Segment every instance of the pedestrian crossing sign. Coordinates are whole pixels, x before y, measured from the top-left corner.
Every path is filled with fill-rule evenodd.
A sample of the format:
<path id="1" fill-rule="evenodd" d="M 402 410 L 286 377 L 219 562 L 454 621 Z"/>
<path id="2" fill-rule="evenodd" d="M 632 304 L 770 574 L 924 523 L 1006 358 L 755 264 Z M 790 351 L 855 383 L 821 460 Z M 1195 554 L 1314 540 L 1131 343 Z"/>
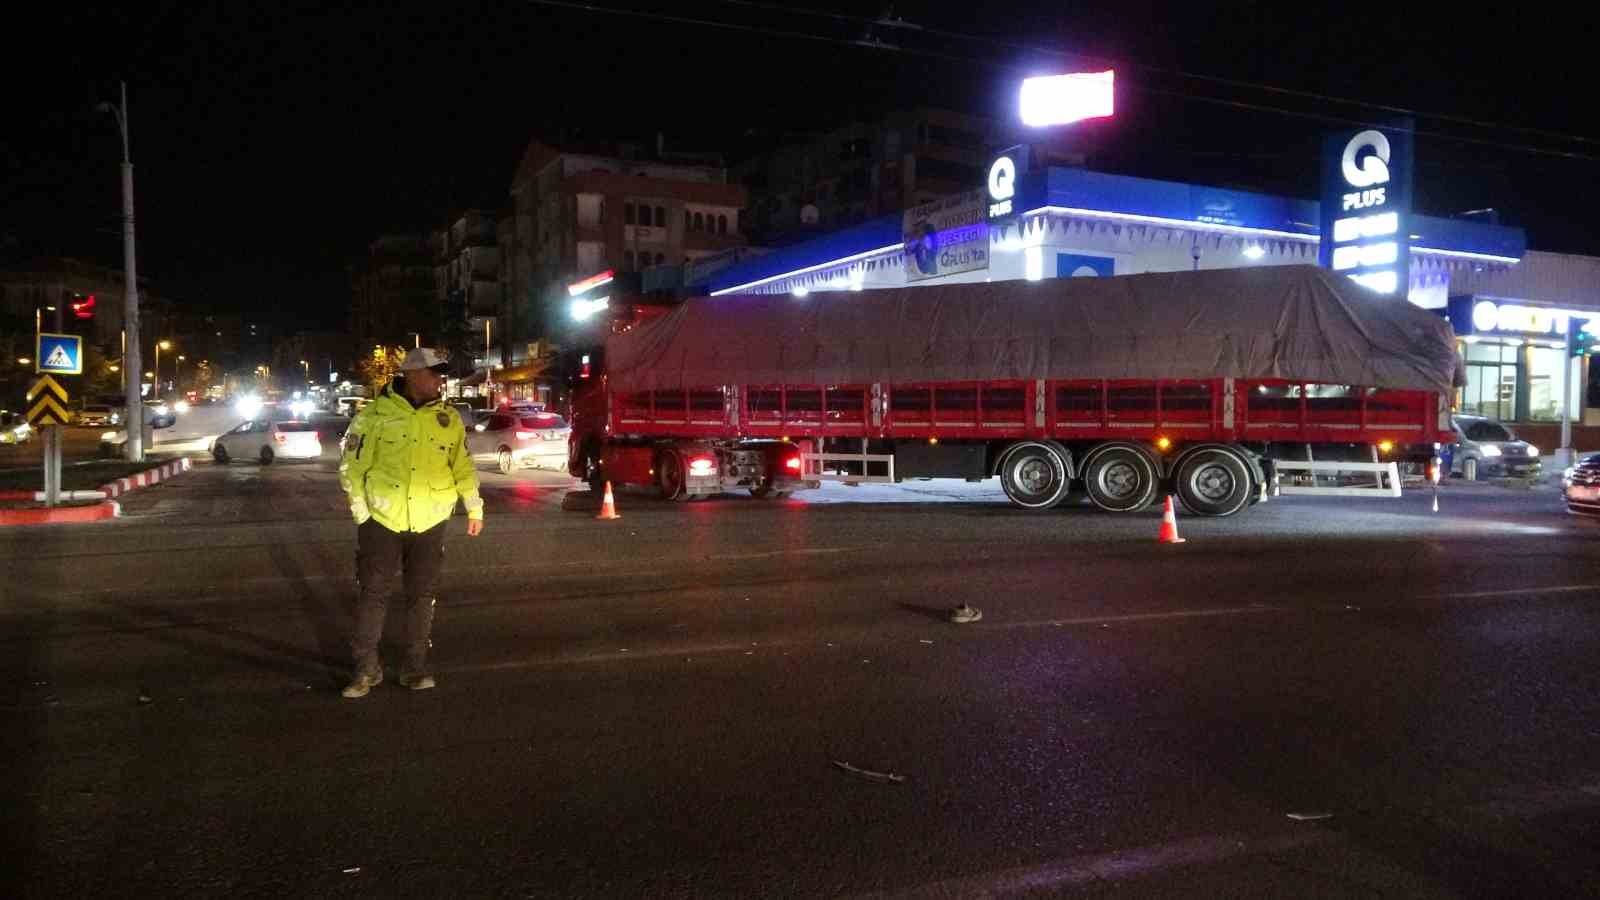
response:
<path id="1" fill-rule="evenodd" d="M 36 373 L 41 374 L 76 375 L 82 373 L 82 338 L 76 335 L 40 333 L 37 338 L 36 353 Z"/>

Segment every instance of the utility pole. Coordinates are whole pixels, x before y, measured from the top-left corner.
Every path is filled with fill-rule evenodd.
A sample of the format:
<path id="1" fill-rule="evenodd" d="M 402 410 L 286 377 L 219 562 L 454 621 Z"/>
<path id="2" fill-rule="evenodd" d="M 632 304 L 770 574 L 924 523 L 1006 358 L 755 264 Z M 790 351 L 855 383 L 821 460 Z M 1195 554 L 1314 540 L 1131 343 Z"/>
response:
<path id="1" fill-rule="evenodd" d="M 124 424 L 127 432 L 126 453 L 128 461 L 143 462 L 145 449 L 143 445 L 142 368 L 139 331 L 139 304 L 136 267 L 133 177 L 129 139 L 129 121 L 125 82 L 120 82 L 121 106 L 101 102 L 99 110 L 114 113 L 120 129 L 124 152 L 121 168 L 124 235 L 124 323 L 125 345 L 123 364 L 125 399 Z"/>

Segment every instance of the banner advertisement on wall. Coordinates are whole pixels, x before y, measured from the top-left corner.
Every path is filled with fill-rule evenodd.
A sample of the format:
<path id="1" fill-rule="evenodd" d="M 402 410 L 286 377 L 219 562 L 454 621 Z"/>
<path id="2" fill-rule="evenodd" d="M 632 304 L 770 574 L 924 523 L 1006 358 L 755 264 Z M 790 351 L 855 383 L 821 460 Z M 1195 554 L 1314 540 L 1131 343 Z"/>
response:
<path id="1" fill-rule="evenodd" d="M 902 224 L 906 280 L 910 282 L 989 268 L 989 234 L 987 220 L 987 192 L 979 188 L 905 210 Z"/>

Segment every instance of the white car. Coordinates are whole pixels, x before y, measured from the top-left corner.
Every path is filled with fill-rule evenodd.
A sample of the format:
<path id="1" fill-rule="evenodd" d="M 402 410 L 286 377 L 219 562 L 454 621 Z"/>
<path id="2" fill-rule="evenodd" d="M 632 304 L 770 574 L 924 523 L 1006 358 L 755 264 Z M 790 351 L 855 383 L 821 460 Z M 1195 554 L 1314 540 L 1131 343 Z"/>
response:
<path id="1" fill-rule="evenodd" d="M 493 413 L 467 431 L 467 447 L 475 462 L 493 462 L 501 473 L 508 474 L 515 468 L 528 467 L 548 468 L 560 470 L 566 467 L 570 426 L 561 416 L 552 413 L 501 410 Z"/>
<path id="2" fill-rule="evenodd" d="M 22 414 L 8 411 L 0 411 L 0 444 L 20 444 L 28 442 L 32 438 L 34 433 L 30 425 Z"/>
<path id="3" fill-rule="evenodd" d="M 293 459 L 316 459 L 321 455 L 322 449 L 316 424 L 300 421 L 269 422 L 261 420 L 250 420 L 242 423 L 213 440 L 211 451 L 216 462 L 225 464 L 234 459 L 255 459 L 265 466 L 278 458 Z"/>

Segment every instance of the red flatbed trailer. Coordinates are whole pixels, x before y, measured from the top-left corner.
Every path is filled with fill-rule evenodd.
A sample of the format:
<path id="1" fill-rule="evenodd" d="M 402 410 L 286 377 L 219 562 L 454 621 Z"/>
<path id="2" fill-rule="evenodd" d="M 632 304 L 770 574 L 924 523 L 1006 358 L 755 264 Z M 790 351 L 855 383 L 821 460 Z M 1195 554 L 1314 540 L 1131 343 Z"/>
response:
<path id="1" fill-rule="evenodd" d="M 1138 511 L 1171 491 L 1197 515 L 1231 515 L 1277 491 L 1287 476 L 1286 492 L 1398 494 L 1398 463 L 1429 463 L 1448 434 L 1448 408 L 1438 391 L 1277 378 L 1015 378 L 819 383 L 735 380 L 741 366 L 730 366 L 727 381 L 650 386 L 636 376 L 628 391 L 616 389 L 603 364 L 575 401 L 569 468 L 575 476 L 620 484 L 653 485 L 671 499 L 695 499 L 734 489 L 749 489 L 758 496 L 779 496 L 829 480 L 879 482 L 938 476 L 974 480 L 997 476 L 1013 504 L 1030 509 L 1049 509 L 1080 487 L 1094 504 L 1110 511 Z"/>

